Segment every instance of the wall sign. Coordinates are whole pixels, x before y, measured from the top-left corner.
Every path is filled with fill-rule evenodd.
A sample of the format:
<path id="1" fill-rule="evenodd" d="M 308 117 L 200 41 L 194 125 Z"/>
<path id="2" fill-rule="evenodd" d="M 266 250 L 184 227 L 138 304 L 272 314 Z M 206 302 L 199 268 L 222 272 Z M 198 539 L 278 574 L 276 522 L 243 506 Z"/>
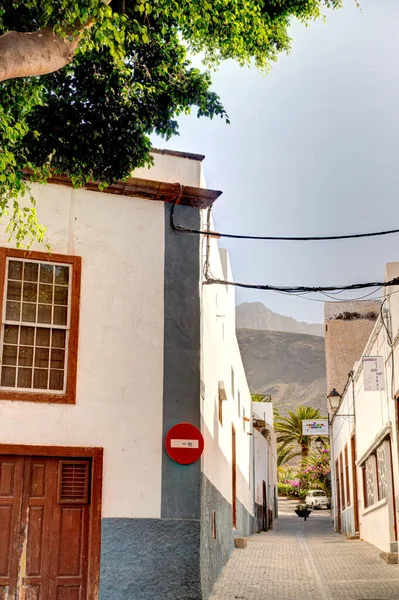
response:
<path id="1" fill-rule="evenodd" d="M 183 422 L 173 426 L 166 435 L 165 440 L 165 448 L 167 453 L 172 460 L 181 464 L 191 464 L 195 462 L 201 457 L 204 447 L 204 442 L 203 437 L 199 429 L 190 423 Z"/>
<path id="2" fill-rule="evenodd" d="M 313 435 L 317 436 L 324 435 L 328 435 L 329 433 L 328 423 L 328 419 L 314 419 L 312 420 L 302 420 L 302 431 L 303 435 Z"/>
<path id="3" fill-rule="evenodd" d="M 384 363 L 383 357 L 379 356 L 373 357 L 367 356 L 362 358 L 363 365 L 364 391 L 385 391 Z"/>

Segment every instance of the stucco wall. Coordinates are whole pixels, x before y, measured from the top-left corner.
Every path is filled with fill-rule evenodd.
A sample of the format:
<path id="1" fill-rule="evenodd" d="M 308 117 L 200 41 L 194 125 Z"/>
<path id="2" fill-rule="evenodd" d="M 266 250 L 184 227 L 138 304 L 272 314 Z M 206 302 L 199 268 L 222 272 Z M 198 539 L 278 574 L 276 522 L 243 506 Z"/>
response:
<path id="1" fill-rule="evenodd" d="M 160 517 L 161 484 L 164 307 L 163 292 L 164 270 L 164 205 L 160 203 L 51 185 L 32 187 L 38 203 L 39 220 L 47 225 L 53 252 L 82 256 L 82 269 L 77 400 L 75 406 L 39 404 L 24 402 L 0 401 L 0 443 L 104 447 L 103 517 Z M 0 244 L 8 246 L 7 239 L 3 231 Z"/>
<path id="2" fill-rule="evenodd" d="M 251 398 L 235 333 L 235 305 L 234 288 L 221 285 L 205 285 L 202 289 L 202 358 L 201 373 L 204 395 L 201 401 L 201 411 L 206 450 L 202 460 L 202 471 L 228 502 L 232 504 L 232 426 L 236 432 L 237 479 L 237 497 L 247 510 L 253 515 L 253 493 L 250 480 L 250 466 L 252 462 L 252 436 L 247 434 L 252 433 L 252 423 L 243 420 L 244 415 L 251 420 Z M 223 273 L 222 264 L 216 239 L 211 239 L 210 269 L 213 277 L 222 279 Z M 223 403 L 223 425 L 218 417 L 218 381 L 224 382 L 227 399 Z M 222 255 L 227 271 L 228 279 L 232 279 L 227 253 L 222 251 Z M 202 254 L 205 259 L 206 245 L 204 240 L 202 247 Z M 232 390 L 232 369 L 234 373 L 234 390 Z"/>
<path id="3" fill-rule="evenodd" d="M 334 387 L 342 394 L 350 371 L 360 356 L 373 328 L 376 318 L 379 313 L 380 305 L 378 301 L 365 301 L 361 302 L 325 302 L 325 336 L 327 389 L 329 393 Z"/>
<path id="4" fill-rule="evenodd" d="M 398 524 L 398 492 L 399 480 L 398 457 L 398 441 L 395 402 L 393 398 L 397 392 L 398 384 L 392 374 L 392 365 L 391 348 L 386 330 L 379 316 L 352 368 L 354 372 L 354 405 L 352 383 L 348 386 L 337 415 L 334 419 L 333 430 L 333 462 L 346 443 L 350 452 L 350 434 L 356 432 L 357 481 L 360 530 L 361 538 L 388 552 L 395 548 L 395 517 Z M 386 446 L 387 479 L 388 491 L 386 499 L 376 502 L 366 509 L 363 490 L 363 475 L 361 467 L 370 454 L 381 444 L 384 438 Z M 383 356 L 385 370 L 385 390 L 371 392 L 364 389 L 364 378 L 362 356 Z M 399 368 L 399 355 L 396 343 L 399 327 L 399 306 L 396 293 L 384 302 L 384 319 L 394 341 L 395 373 Z M 386 276 L 388 280 L 399 275 L 399 263 L 391 263 L 387 265 Z M 356 420 L 339 416 L 339 414 L 356 413 Z M 391 476 L 389 438 L 392 442 L 392 467 L 393 479 Z M 387 288 L 386 293 L 396 292 L 399 288 Z M 353 495 L 352 481 L 350 477 L 351 493 Z M 335 477 L 333 477 L 334 491 L 335 493 Z"/>

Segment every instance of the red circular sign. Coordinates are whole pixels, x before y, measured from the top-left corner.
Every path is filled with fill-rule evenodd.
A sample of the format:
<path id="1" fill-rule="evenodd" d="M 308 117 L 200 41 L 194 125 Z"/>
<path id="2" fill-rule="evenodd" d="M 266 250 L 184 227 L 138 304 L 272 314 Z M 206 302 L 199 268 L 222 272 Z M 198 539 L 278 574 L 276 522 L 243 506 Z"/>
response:
<path id="1" fill-rule="evenodd" d="M 183 422 L 173 426 L 166 435 L 165 440 L 165 448 L 167 453 L 172 460 L 181 464 L 190 464 L 196 462 L 202 454 L 204 447 L 204 442 L 203 437 L 199 429 L 190 423 Z"/>

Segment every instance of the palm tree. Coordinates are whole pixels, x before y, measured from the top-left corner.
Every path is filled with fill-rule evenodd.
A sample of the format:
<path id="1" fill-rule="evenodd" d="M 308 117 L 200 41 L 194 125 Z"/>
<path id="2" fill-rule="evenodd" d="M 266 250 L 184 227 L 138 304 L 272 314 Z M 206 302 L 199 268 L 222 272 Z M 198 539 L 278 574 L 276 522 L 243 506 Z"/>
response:
<path id="1" fill-rule="evenodd" d="M 292 446 L 289 446 L 283 447 L 279 444 L 277 447 L 277 465 L 278 467 L 282 466 L 287 463 L 292 459 L 297 457 L 300 453 L 295 451 Z"/>
<path id="2" fill-rule="evenodd" d="M 277 442 L 282 450 L 289 447 L 292 451 L 292 446 L 299 445 L 301 450 L 301 463 L 304 464 L 308 455 L 312 440 L 311 436 L 304 436 L 302 432 L 302 421 L 310 419 L 318 419 L 322 418 L 319 410 L 312 407 L 307 407 L 301 406 L 297 408 L 296 412 L 288 411 L 288 417 L 282 417 L 276 409 L 274 419 L 274 428 L 277 434 Z"/>

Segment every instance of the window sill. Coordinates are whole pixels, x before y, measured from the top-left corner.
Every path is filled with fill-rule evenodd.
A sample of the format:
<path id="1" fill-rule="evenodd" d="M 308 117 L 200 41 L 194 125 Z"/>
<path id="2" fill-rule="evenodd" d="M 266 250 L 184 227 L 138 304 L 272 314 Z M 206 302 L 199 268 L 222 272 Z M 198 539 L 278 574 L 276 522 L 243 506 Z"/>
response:
<path id="1" fill-rule="evenodd" d="M 15 401 L 36 402 L 54 404 L 75 404 L 76 402 L 75 393 L 57 394 L 50 393 L 24 392 L 11 392 L 0 390 L 0 401 L 4 400 L 9 401 Z"/>
<path id="2" fill-rule="evenodd" d="M 373 511 L 378 509 L 387 504 L 387 499 L 385 498 L 375 503 L 369 507 L 365 509 L 362 513 L 362 515 L 366 515 Z"/>

